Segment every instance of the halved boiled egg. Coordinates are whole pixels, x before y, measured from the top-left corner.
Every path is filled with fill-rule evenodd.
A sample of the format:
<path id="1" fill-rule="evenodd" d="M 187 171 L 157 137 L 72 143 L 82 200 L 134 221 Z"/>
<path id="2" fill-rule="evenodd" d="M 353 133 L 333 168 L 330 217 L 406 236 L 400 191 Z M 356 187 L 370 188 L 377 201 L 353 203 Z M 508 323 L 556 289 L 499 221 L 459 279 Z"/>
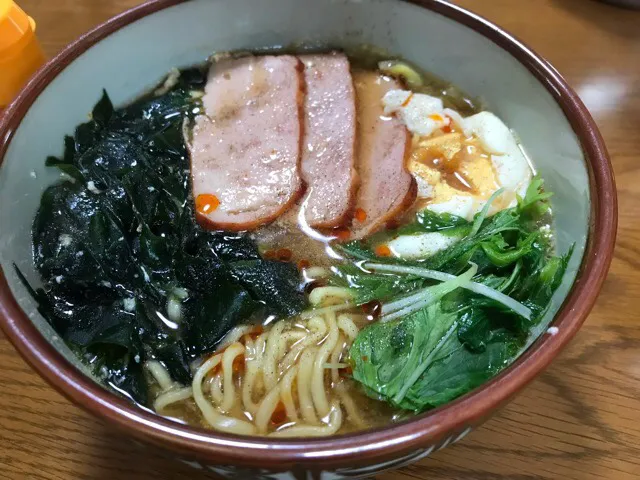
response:
<path id="1" fill-rule="evenodd" d="M 414 135 L 413 149 L 408 167 L 418 183 L 418 195 L 421 203 L 427 208 L 439 213 L 451 213 L 471 220 L 484 206 L 491 195 L 500 188 L 504 189 L 503 194 L 494 201 L 489 211 L 490 215 L 502 209 L 516 206 L 516 195 L 523 196 L 532 178 L 531 168 L 512 133 L 504 123 L 491 112 L 483 112 L 464 118 L 453 110 L 444 107 L 441 99 L 424 94 L 420 94 L 405 90 L 392 90 L 386 94 L 382 100 L 386 113 L 396 114 Z"/>
<path id="2" fill-rule="evenodd" d="M 382 99 L 386 114 L 393 114 L 400 118 L 414 135 L 408 168 L 417 181 L 419 207 L 428 209 L 437 213 L 449 213 L 471 220 L 484 207 L 491 196 L 502 187 L 503 193 L 492 202 L 488 214 L 492 215 L 503 209 L 515 207 L 518 195 L 523 197 L 532 179 L 532 168 L 509 128 L 494 114 L 486 111 L 464 118 L 458 112 L 444 107 L 442 99 L 405 90 L 391 90 Z M 400 236 L 387 244 L 394 256 L 405 258 L 425 258 L 453 244 L 460 238 L 434 233 Z"/>

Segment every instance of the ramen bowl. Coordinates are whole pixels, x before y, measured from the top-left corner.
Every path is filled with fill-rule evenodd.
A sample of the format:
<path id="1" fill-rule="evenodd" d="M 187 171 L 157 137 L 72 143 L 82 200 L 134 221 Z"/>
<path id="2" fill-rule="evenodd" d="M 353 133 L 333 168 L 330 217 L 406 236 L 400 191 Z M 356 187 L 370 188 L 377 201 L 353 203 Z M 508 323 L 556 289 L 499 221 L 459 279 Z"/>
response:
<path id="1" fill-rule="evenodd" d="M 108 21 L 72 44 L 39 71 L 6 113 L 0 126 L 0 325 L 22 356 L 54 387 L 78 405 L 132 437 L 160 447 L 195 466 L 232 478 L 359 478 L 415 462 L 461 439 L 543 371 L 576 333 L 592 307 L 606 275 L 614 245 L 617 217 L 616 192 L 611 168 L 599 130 L 580 100 L 553 67 L 508 33 L 476 15 L 440 0 L 270 0 L 153 0 Z M 44 166 L 46 156 L 62 154 L 62 138 L 84 120 L 105 87 L 115 104 L 124 104 L 154 86 L 170 69 L 198 64 L 214 52 L 300 44 L 340 47 L 371 45 L 397 55 L 479 97 L 515 131 L 551 191 L 558 250 L 565 251 L 575 244 L 569 267 L 545 317 L 543 333 L 515 363 L 487 383 L 451 403 L 388 427 L 319 439 L 312 438 L 292 440 L 236 436 L 187 426 L 151 413 L 118 396 L 95 382 L 38 312 L 34 302 L 16 274 L 15 264 L 32 284 L 38 284 L 30 246 L 30 228 L 43 190 L 60 175 Z"/>

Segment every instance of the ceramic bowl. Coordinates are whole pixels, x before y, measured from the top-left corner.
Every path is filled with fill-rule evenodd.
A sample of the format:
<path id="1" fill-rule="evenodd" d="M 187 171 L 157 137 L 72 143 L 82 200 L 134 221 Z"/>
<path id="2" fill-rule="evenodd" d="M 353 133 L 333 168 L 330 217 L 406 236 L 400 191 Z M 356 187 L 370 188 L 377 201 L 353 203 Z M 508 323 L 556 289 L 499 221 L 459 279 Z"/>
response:
<path id="1" fill-rule="evenodd" d="M 460 439 L 543 370 L 578 330 L 596 299 L 612 256 L 617 218 L 614 178 L 602 139 L 588 111 L 554 68 L 516 39 L 480 17 L 440 0 L 189 0 L 153 0 L 111 20 L 74 42 L 39 72 L 7 112 L 0 128 L 0 241 L 0 324 L 14 346 L 47 381 L 76 403 L 135 438 L 166 448 L 191 464 L 235 478 L 245 471 L 247 478 L 358 478 L 416 461 Z M 323 439 L 285 440 L 240 437 L 184 426 L 136 407 L 95 383 L 38 313 L 33 302 L 14 274 L 14 262 L 37 285 L 30 249 L 30 226 L 43 189 L 59 175 L 43 165 L 47 155 L 61 155 L 64 137 L 83 121 L 105 87 L 116 104 L 126 103 L 158 82 L 170 69 L 200 63 L 213 52 L 288 44 L 299 42 L 337 46 L 369 44 L 388 50 L 455 84 L 471 94 L 479 96 L 515 131 L 552 191 L 559 249 L 564 252 L 574 242 L 576 249 L 563 284 L 555 296 L 546 321 L 554 327 L 543 334 L 517 362 L 488 383 L 452 403 L 388 428 Z"/>
<path id="2" fill-rule="evenodd" d="M 620 7 L 633 9 L 640 10 L 640 0 L 601 0 L 613 5 L 620 6 Z"/>

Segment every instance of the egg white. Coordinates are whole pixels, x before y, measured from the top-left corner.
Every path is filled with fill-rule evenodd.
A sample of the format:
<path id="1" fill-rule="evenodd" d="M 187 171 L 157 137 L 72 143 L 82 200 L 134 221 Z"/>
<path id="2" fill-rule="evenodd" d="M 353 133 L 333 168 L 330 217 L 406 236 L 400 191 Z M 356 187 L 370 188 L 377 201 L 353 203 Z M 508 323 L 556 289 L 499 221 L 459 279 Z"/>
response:
<path id="1" fill-rule="evenodd" d="M 410 131 L 421 136 L 429 136 L 436 130 L 448 124 L 448 119 L 443 115 L 444 108 L 442 100 L 438 98 L 424 94 L 414 94 L 413 92 L 405 90 L 391 90 L 385 94 L 382 100 L 385 115 L 395 114 L 402 119 L 405 124 Z"/>
<path id="2" fill-rule="evenodd" d="M 477 137 L 486 151 L 491 154 L 492 163 L 500 185 L 505 191 L 517 193 L 518 195 L 523 196 L 532 178 L 532 171 L 528 161 L 519 146 L 513 134 L 503 122 L 497 116 L 490 112 L 481 112 L 465 119 L 466 128 Z M 516 206 L 513 202 L 508 206 Z"/>
<path id="3" fill-rule="evenodd" d="M 453 245 L 460 240 L 460 236 L 451 235 L 447 235 L 437 232 L 429 232 L 427 233 L 412 235 L 403 235 L 396 238 L 386 244 L 389 248 L 393 256 L 405 259 L 415 259 L 428 258 L 436 253 Z"/>

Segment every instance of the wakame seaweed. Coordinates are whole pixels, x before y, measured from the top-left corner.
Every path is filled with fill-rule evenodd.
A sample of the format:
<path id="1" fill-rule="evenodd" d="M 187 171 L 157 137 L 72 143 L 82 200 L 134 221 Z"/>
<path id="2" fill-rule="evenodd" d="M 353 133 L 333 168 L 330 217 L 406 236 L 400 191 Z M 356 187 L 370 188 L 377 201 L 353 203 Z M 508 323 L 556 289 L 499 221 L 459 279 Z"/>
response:
<path id="1" fill-rule="evenodd" d="M 45 164 L 59 168 L 64 178 L 44 191 L 32 230 L 34 261 L 44 286 L 33 293 L 45 318 L 78 355 L 85 359 L 104 383 L 146 405 L 148 401 L 143 363 L 151 358 L 162 362 L 175 380 L 187 384 L 191 379 L 190 362 L 196 357 L 211 350 L 232 327 L 264 312 L 286 317 L 304 309 L 306 301 L 300 288 L 296 266 L 261 258 L 256 245 L 247 235 L 203 230 L 195 220 L 191 195 L 188 154 L 183 138 L 183 122 L 190 120 L 200 109 L 197 93 L 204 89 L 206 72 L 198 68 L 183 70 L 175 87 L 160 96 L 151 94 L 121 109 L 114 109 L 106 91 L 93 109 L 90 121 L 78 126 L 73 137 L 65 137 L 63 158 L 48 157 Z M 178 321 L 169 314 L 169 303 L 178 304 L 181 314 Z"/>

